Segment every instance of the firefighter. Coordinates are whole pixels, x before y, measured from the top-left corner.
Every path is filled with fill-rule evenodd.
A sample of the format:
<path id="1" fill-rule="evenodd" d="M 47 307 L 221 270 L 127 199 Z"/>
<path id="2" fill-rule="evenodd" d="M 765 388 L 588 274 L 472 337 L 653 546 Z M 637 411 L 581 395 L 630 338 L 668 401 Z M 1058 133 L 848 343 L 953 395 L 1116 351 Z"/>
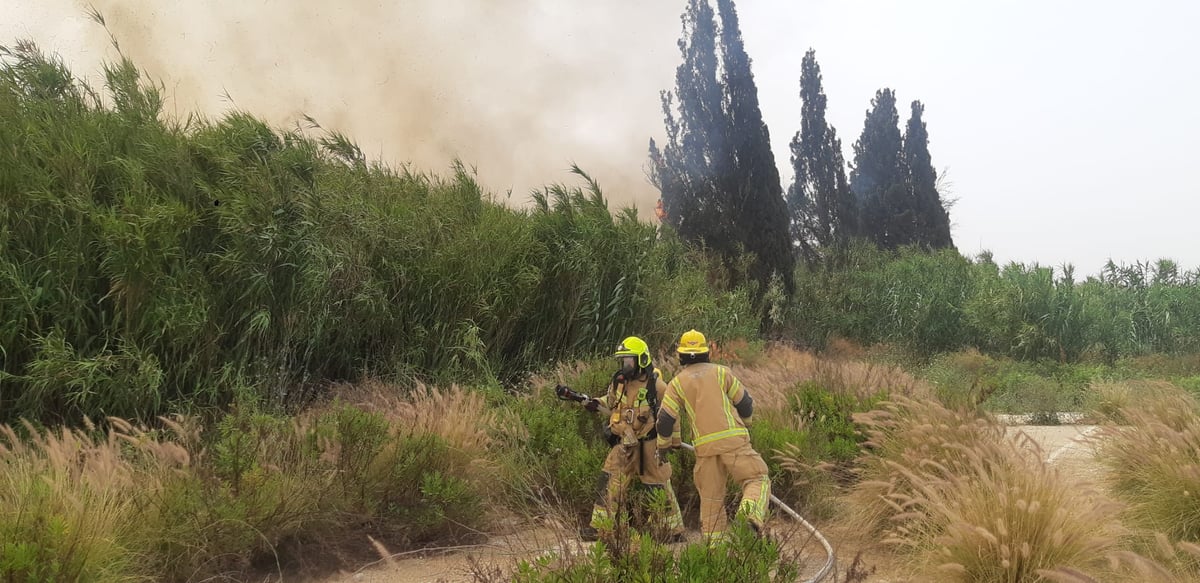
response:
<path id="1" fill-rule="evenodd" d="M 606 457 L 598 482 L 598 493 L 589 525 L 581 529 L 580 536 L 585 542 L 598 539 L 598 526 L 614 519 L 615 505 L 624 496 L 635 477 L 650 489 L 663 491 L 669 507 L 668 514 L 663 520 L 671 542 L 678 542 L 684 539 L 682 515 L 671 484 L 671 465 L 659 463 L 656 457 L 656 422 L 660 398 L 665 383 L 659 370 L 653 366 L 648 346 L 642 339 L 630 336 L 618 345 L 614 354 L 620 367 L 614 374 L 606 395 L 585 401 L 585 408 L 593 412 L 608 411 L 603 433 L 612 448 Z M 571 390 L 559 384 L 556 391 L 561 399 Z"/>
<path id="2" fill-rule="evenodd" d="M 767 467 L 762 458 L 751 446 L 747 427 L 753 413 L 753 402 L 749 393 L 727 367 L 709 362 L 709 348 L 703 334 L 693 329 L 681 335 L 677 351 L 682 369 L 669 384 L 663 395 L 657 420 L 657 458 L 665 462 L 669 450 L 679 447 L 679 418 L 684 410 L 693 423 L 695 456 L 694 480 L 699 494 L 702 531 L 710 541 L 723 538 L 727 520 L 723 506 L 729 476 L 740 486 L 742 496 L 738 509 L 738 517 L 747 521 L 755 533 L 763 534 L 770 497 L 770 484 Z"/>

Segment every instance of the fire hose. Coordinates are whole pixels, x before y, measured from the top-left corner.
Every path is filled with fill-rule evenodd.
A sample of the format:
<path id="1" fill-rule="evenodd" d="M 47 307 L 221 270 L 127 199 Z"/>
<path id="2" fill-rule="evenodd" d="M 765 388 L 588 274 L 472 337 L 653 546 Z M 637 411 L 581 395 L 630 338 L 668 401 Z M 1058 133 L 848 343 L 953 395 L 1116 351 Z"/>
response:
<path id="1" fill-rule="evenodd" d="M 806 580 L 805 583 L 818 583 L 834 572 L 836 568 L 836 555 L 831 545 L 821 532 L 789 506 L 772 494 L 769 499 L 781 510 L 795 521 L 799 523 L 809 531 L 822 545 L 827 555 L 826 561 L 814 576 Z M 694 447 L 688 443 L 683 443 L 682 446 L 690 451 L 695 452 Z"/>

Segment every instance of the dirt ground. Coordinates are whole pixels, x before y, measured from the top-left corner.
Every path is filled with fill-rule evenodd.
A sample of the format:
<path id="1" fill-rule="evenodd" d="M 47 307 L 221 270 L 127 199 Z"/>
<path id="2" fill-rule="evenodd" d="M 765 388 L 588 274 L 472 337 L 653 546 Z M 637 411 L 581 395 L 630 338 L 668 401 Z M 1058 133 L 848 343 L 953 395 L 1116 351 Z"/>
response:
<path id="1" fill-rule="evenodd" d="M 532 558 L 547 552 L 582 552 L 586 549 L 572 533 L 559 526 L 542 524 L 515 528 L 507 533 L 495 535 L 485 545 L 400 555 L 353 572 L 344 572 L 327 579 L 323 583 L 451 583 L 476 581 L 472 573 L 511 569 L 520 559 Z M 1089 438 L 1097 433 L 1099 427 L 1087 425 L 1063 425 L 1059 426 L 1011 426 L 1009 433 L 1023 432 L 1032 439 L 1030 447 L 1037 447 L 1047 461 L 1061 468 L 1063 472 L 1092 483 L 1101 477 L 1102 468 L 1096 460 Z M 860 581 L 872 583 L 909 583 L 913 580 L 902 575 L 904 569 L 898 558 L 884 551 L 877 541 L 867 539 L 836 524 L 818 525 L 833 547 L 838 558 L 837 581 L 841 581 L 855 557 L 861 553 L 860 569 L 868 575 Z M 815 540 L 805 543 L 802 553 L 809 574 L 820 567 L 825 558 L 823 550 Z"/>

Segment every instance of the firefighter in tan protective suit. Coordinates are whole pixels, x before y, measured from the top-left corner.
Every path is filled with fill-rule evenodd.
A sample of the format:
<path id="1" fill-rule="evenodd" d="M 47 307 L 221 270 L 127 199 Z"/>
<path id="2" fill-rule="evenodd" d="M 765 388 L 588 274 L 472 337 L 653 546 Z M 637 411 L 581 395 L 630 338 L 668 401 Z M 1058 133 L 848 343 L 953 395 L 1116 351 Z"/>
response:
<path id="1" fill-rule="evenodd" d="M 627 337 L 617 348 L 615 353 L 620 368 L 614 375 L 605 396 L 585 401 L 585 408 L 593 412 L 602 411 L 607 415 L 604 431 L 611 449 L 604 462 L 598 485 L 598 494 L 589 526 L 580 530 L 581 539 L 589 541 L 598 539 L 597 527 L 614 519 L 615 505 L 622 498 L 634 478 L 638 479 L 649 488 L 664 491 L 668 505 L 668 515 L 662 518 L 671 543 L 684 539 L 682 515 L 671 483 L 671 465 L 660 463 L 656 456 L 656 417 L 665 383 L 660 377 L 660 372 L 653 366 L 647 344 L 638 337 Z M 560 385 L 556 390 L 561 398 L 571 389 Z"/>
<path id="2" fill-rule="evenodd" d="M 665 462 L 667 452 L 679 446 L 679 422 L 681 411 L 685 411 L 693 424 L 696 461 L 694 472 L 694 480 L 701 499 L 700 506 L 702 532 L 711 540 L 723 538 L 727 520 L 724 507 L 727 480 L 730 476 L 741 488 L 742 497 L 738 510 L 738 517 L 747 521 L 756 532 L 762 534 L 767 515 L 770 498 L 770 485 L 767 466 L 761 457 L 751 446 L 747 426 L 752 415 L 752 397 L 727 367 L 709 362 L 709 350 L 704 336 L 695 329 L 682 334 L 677 351 L 682 369 L 670 383 L 663 395 L 657 420 L 657 457 Z"/>

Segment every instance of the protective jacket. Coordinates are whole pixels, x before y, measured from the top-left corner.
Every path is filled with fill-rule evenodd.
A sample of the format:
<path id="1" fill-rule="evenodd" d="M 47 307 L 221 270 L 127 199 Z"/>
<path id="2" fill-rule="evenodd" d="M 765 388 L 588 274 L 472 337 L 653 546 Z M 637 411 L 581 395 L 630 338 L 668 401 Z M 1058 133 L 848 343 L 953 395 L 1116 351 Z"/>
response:
<path id="1" fill-rule="evenodd" d="M 632 445 L 640 440 L 653 439 L 657 436 L 655 425 L 658 409 L 665 383 L 660 382 L 661 372 L 655 367 L 651 372 L 643 371 L 637 378 L 627 378 L 619 373 L 614 376 L 607 393 L 601 400 L 603 405 L 611 410 L 607 423 L 607 427 L 612 436 L 611 442 Z"/>
<path id="2" fill-rule="evenodd" d="M 670 417 L 669 429 L 671 434 L 658 436 L 659 447 L 669 447 L 674 439 L 678 438 L 680 424 L 674 422 L 681 418 L 681 411 L 685 411 L 693 424 L 695 435 L 693 443 L 698 457 L 715 455 L 732 450 L 749 443 L 749 433 L 746 426 L 752 414 L 752 402 L 749 395 L 740 382 L 726 366 L 710 363 L 696 363 L 684 367 L 670 383 L 662 398 L 661 409 Z"/>

